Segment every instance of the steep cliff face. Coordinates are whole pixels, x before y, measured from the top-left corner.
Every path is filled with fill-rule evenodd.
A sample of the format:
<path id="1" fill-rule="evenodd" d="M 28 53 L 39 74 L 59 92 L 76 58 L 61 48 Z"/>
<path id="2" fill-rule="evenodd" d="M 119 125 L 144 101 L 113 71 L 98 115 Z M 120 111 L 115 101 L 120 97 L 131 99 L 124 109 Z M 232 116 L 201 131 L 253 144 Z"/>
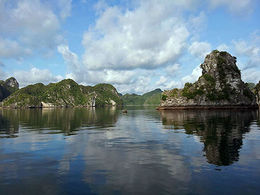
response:
<path id="1" fill-rule="evenodd" d="M 5 81 L 0 81 L 0 101 L 4 100 L 6 98 L 11 94 L 17 90 L 19 89 L 19 84 L 15 78 L 11 77 L 12 78 L 9 78 Z"/>
<path id="2" fill-rule="evenodd" d="M 46 85 L 39 83 L 25 87 L 17 91 L 3 101 L 3 106 L 18 107 L 58 107 L 90 106 L 88 107 L 111 105 L 122 105 L 122 102 L 116 90 L 112 85 L 106 84 L 100 84 L 93 87 L 89 86 L 78 85 L 76 82 L 70 79 L 66 79 L 57 83 L 53 83 Z"/>
<path id="3" fill-rule="evenodd" d="M 253 90 L 256 96 L 256 100 L 259 106 L 260 106 L 260 80 L 259 82 L 255 87 Z"/>
<path id="4" fill-rule="evenodd" d="M 236 64 L 236 57 L 232 56 L 226 52 L 220 52 L 215 50 L 206 56 L 203 64 L 199 65 L 202 69 L 202 76 L 194 83 L 186 83 L 183 89 L 175 89 L 163 92 L 162 96 L 161 107 L 162 109 L 166 109 L 170 107 L 182 107 L 186 108 L 191 107 L 234 107 L 238 106 L 243 107 L 257 107 L 255 96 L 248 87 L 241 79 L 241 74 Z"/>

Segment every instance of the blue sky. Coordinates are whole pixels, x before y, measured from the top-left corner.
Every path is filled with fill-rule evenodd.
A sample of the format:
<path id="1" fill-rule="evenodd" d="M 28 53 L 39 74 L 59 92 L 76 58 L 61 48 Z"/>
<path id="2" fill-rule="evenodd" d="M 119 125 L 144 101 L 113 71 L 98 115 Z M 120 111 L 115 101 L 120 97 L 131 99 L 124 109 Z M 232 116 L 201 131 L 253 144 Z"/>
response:
<path id="1" fill-rule="evenodd" d="M 206 54 L 215 49 L 226 50 L 239 59 L 237 63 L 242 72 L 242 79 L 246 82 L 252 82 L 257 83 L 260 79 L 260 12 L 260 2 L 256 0 L 245 0 L 241 1 L 233 0 L 185 0 L 112 0 L 108 1 L 80 0 L 0 0 L 0 74 L 1 80 L 14 75 L 21 87 L 38 82 L 46 84 L 67 78 L 71 78 L 81 84 L 92 85 L 99 83 L 111 83 L 122 93 L 143 93 L 157 88 L 166 89 L 183 86 L 185 82 L 194 82 L 201 74 L 200 66 Z"/>

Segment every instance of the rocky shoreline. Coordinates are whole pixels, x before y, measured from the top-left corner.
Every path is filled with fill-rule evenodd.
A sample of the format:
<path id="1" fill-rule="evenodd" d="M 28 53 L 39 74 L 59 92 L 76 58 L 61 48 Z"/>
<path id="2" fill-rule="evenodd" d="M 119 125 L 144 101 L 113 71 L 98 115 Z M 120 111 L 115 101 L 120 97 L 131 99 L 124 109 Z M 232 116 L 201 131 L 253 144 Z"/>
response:
<path id="1" fill-rule="evenodd" d="M 221 106 L 160 106 L 155 109 L 160 110 L 194 110 L 198 109 L 203 110 L 213 110 L 230 109 L 239 109 L 237 110 L 246 109 L 259 109 L 259 106 L 257 105 L 228 105 L 225 105 Z"/>

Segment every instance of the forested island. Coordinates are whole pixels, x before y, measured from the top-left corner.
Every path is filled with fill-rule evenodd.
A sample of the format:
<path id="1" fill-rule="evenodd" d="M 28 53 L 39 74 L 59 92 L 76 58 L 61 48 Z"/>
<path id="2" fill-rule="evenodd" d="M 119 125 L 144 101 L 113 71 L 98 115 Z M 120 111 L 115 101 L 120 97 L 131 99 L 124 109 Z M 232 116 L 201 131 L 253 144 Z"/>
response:
<path id="1" fill-rule="evenodd" d="M 112 106 L 135 105 L 150 105 L 159 106 L 158 109 L 185 109 L 208 108 L 258 108 L 260 96 L 260 81 L 257 85 L 244 83 L 241 78 L 241 73 L 236 64 L 236 59 L 237 58 L 224 51 L 215 50 L 206 56 L 204 61 L 200 66 L 202 69 L 202 74 L 195 83 L 186 83 L 183 89 L 176 89 L 162 91 L 161 89 L 156 89 L 143 95 L 131 94 L 121 95 L 113 85 L 104 83 L 93 86 L 87 86 L 81 85 L 70 79 L 66 79 L 59 82 L 46 85 L 39 83 L 27 86 L 19 89 L 19 84 L 16 79 L 12 77 L 4 81 L 0 81 L 0 99 L 2 107 L 17 108 L 31 108 L 54 107 L 93 107 Z"/>
<path id="2" fill-rule="evenodd" d="M 241 78 L 241 73 L 239 69 L 236 64 L 236 57 L 235 57 L 224 51 L 215 50 L 208 54 L 205 58 L 204 62 L 200 66 L 202 69 L 202 74 L 195 83 L 186 83 L 183 89 L 175 89 L 164 91 L 162 95 L 162 100 L 159 109 L 179 109 L 216 108 L 258 108 L 259 96 L 259 84 L 254 88 L 250 91 L 249 85 L 243 82 Z"/>

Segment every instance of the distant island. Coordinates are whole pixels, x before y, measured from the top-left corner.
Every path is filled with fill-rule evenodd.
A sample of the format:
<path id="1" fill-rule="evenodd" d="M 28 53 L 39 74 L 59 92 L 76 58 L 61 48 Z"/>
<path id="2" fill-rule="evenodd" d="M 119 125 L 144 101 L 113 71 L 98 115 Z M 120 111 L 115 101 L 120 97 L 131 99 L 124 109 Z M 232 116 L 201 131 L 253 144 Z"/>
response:
<path id="1" fill-rule="evenodd" d="M 140 105 L 145 106 L 150 105 L 157 106 L 160 104 L 162 91 L 161 89 L 156 89 L 142 95 L 132 94 L 128 94 L 122 95 L 118 93 L 115 87 L 109 84 L 98 84 L 92 87 L 80 85 L 71 79 L 66 79 L 61 81 L 57 83 L 51 83 L 47 85 L 40 83 L 29 85 L 23 88 L 19 89 L 19 84 L 15 78 L 11 77 L 5 81 L 0 81 L 0 101 L 2 101 L 1 105 L 2 107 L 17 108 L 36 108 L 59 107 L 92 107 L 115 106 L 119 106 Z"/>
<path id="2" fill-rule="evenodd" d="M 248 85 L 244 83 L 241 79 L 241 73 L 236 64 L 236 57 L 235 57 L 224 51 L 215 50 L 208 54 L 205 58 L 204 62 L 200 66 L 202 69 L 202 74 L 199 78 L 195 83 L 186 83 L 183 89 L 177 89 L 177 88 L 163 92 L 162 96 L 162 100 L 160 105 L 158 109 L 166 110 L 171 109 L 186 109 L 209 108 L 258 108 L 257 102 L 259 100 L 254 93 L 250 90 Z M 258 98 L 259 96 L 259 83 L 255 89 Z"/>
<path id="3" fill-rule="evenodd" d="M 122 96 L 122 100 L 124 104 L 124 105 L 133 106 L 137 105 L 141 105 L 145 106 L 152 105 L 158 106 L 160 103 L 161 99 L 161 95 L 163 91 L 160 89 L 156 89 L 154 90 L 149 92 L 142 95 L 132 94 L 126 94 Z"/>
<path id="4" fill-rule="evenodd" d="M 159 106 L 158 110 L 183 109 L 194 109 L 201 108 L 205 109 L 232 108 L 257 108 L 260 103 L 260 82 L 256 85 L 253 83 L 244 83 L 241 78 L 241 73 L 236 64 L 236 59 L 237 58 L 224 51 L 215 50 L 206 56 L 204 61 L 200 66 L 202 69 L 202 74 L 195 83 L 186 83 L 183 89 L 179 89 L 175 88 L 171 90 L 166 90 L 156 89 L 142 95 L 132 94 L 127 94 L 123 95 L 117 92 L 116 88 L 110 84 L 103 83 L 92 86 L 87 86 L 81 85 L 70 79 L 65 79 L 59 82 L 46 85 L 39 83 L 27 86 L 23 88 L 19 89 L 19 84 L 16 79 L 12 77 L 4 81 L 0 81 L 0 102 L 2 107 L 13 108 L 33 108 L 56 107 L 92 107 L 115 106 L 127 106 L 140 105 L 145 106 L 150 105 Z"/>
<path id="5" fill-rule="evenodd" d="M 51 83 L 46 85 L 39 83 L 33 85 L 29 85 L 23 88 L 14 90 L 12 94 L 2 101 L 2 107 L 21 108 L 31 108 L 54 107 L 87 107 L 106 106 L 110 106 L 122 105 L 123 103 L 121 98 L 115 87 L 109 84 L 99 84 L 92 87 L 80 85 L 71 79 L 66 79 L 56 83 Z"/>

